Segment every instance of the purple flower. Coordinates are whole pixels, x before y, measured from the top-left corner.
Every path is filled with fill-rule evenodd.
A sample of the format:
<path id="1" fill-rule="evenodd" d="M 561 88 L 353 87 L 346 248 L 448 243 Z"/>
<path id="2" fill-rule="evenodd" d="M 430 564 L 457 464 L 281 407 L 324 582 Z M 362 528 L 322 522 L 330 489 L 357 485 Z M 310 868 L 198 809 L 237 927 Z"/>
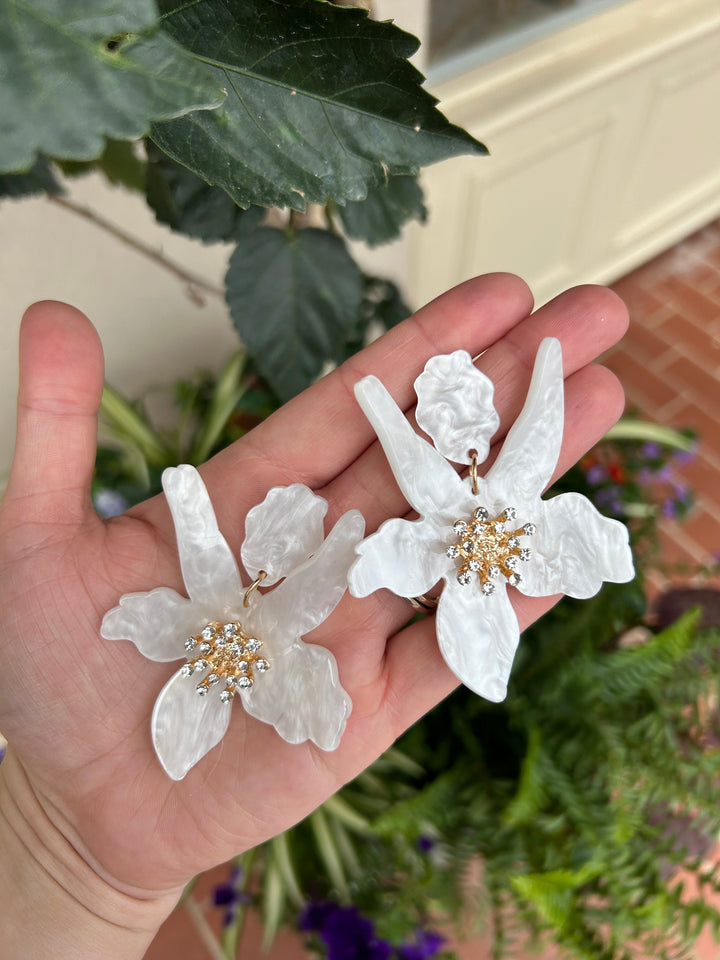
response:
<path id="1" fill-rule="evenodd" d="M 129 507 L 129 503 L 123 495 L 116 491 L 108 488 L 103 488 L 94 492 L 93 501 L 95 509 L 100 515 L 106 518 L 110 518 L 121 514 Z"/>
<path id="2" fill-rule="evenodd" d="M 423 853 L 428 854 L 435 846 L 435 840 L 428 836 L 422 835 L 417 838 L 416 844 L 418 849 Z"/>
<path id="3" fill-rule="evenodd" d="M 327 947 L 327 960 L 389 960 L 393 951 L 391 945 L 377 936 L 372 922 L 361 915 L 356 907 L 343 907 L 331 902 L 308 903 L 299 919 L 299 926 L 301 930 L 317 932 Z"/>
<path id="4" fill-rule="evenodd" d="M 656 474 L 653 470 L 646 468 L 642 468 L 638 473 L 638 480 L 641 485 L 650 485 L 656 481 Z"/>
<path id="5" fill-rule="evenodd" d="M 673 455 L 673 459 L 676 465 L 683 466 L 690 464 L 696 459 L 696 454 L 694 450 L 682 450 L 677 452 Z"/>
<path id="6" fill-rule="evenodd" d="M 223 923 L 226 927 L 233 923 L 237 915 L 239 906 L 251 902 L 251 898 L 242 888 L 242 883 L 244 879 L 244 872 L 239 866 L 235 866 L 231 872 L 229 880 L 216 886 L 213 891 L 213 906 L 225 908 Z"/>
<path id="7" fill-rule="evenodd" d="M 397 954 L 398 960 L 429 960 L 437 955 L 445 941 L 444 937 L 436 931 L 419 929 L 416 933 L 416 938 L 414 943 L 405 944 L 398 948 Z"/>
<path id="8" fill-rule="evenodd" d="M 674 519 L 677 514 L 677 506 L 675 500 L 671 498 L 667 498 L 662 505 L 662 512 L 664 517 L 668 519 Z"/>
<path id="9" fill-rule="evenodd" d="M 655 442 L 647 442 L 641 447 L 640 452 L 643 457 L 653 460 L 659 458 L 662 452 L 659 444 Z"/>
<path id="10" fill-rule="evenodd" d="M 657 480 L 666 483 L 673 483 L 674 474 L 671 465 L 665 465 L 657 472 L 656 477 Z"/>
<path id="11" fill-rule="evenodd" d="M 608 479 L 608 473 L 606 468 L 601 464 L 595 464 L 588 469 L 586 473 L 586 478 L 589 483 L 594 486 L 598 486 L 599 485 Z"/>
<path id="12" fill-rule="evenodd" d="M 326 901 L 319 902 L 309 902 L 305 907 L 301 913 L 298 920 L 298 926 L 301 931 L 308 932 L 320 932 L 323 928 L 330 915 L 340 909 L 339 905 L 335 903 Z"/>
<path id="13" fill-rule="evenodd" d="M 615 485 L 599 490 L 595 495 L 595 501 L 598 507 L 603 508 L 608 512 L 615 516 L 620 516 L 624 513 L 620 487 Z"/>

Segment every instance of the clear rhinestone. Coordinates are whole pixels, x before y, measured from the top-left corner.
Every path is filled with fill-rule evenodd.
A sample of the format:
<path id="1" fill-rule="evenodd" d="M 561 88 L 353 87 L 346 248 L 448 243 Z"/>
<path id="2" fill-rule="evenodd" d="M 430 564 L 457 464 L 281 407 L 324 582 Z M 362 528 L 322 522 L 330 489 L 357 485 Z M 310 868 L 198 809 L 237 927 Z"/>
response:
<path id="1" fill-rule="evenodd" d="M 489 519 L 489 514 L 488 510 L 484 507 L 479 507 L 473 512 L 474 519 L 481 521 L 485 521 Z"/>
<path id="2" fill-rule="evenodd" d="M 199 684 L 196 688 L 197 695 L 203 696 L 207 695 L 208 691 L 208 687 L 203 684 Z"/>
<path id="3" fill-rule="evenodd" d="M 233 623 L 226 623 L 223 627 L 223 632 L 224 636 L 228 638 L 234 636 L 237 631 L 236 625 Z"/>
<path id="4" fill-rule="evenodd" d="M 471 571 L 476 572 L 480 570 L 481 565 L 479 560 L 475 559 L 471 559 L 468 564 L 468 567 Z"/>
<path id="5" fill-rule="evenodd" d="M 461 520 L 457 520 L 453 525 L 454 531 L 459 535 L 465 533 L 467 530 L 467 525 L 465 521 Z"/>
<path id="6" fill-rule="evenodd" d="M 503 514 L 505 520 L 513 520 L 517 518 L 518 514 L 517 509 L 513 507 L 506 507 Z"/>
<path id="7" fill-rule="evenodd" d="M 523 534 L 527 536 L 533 536 L 536 532 L 536 525 L 530 522 L 523 525 Z"/>
<path id="8" fill-rule="evenodd" d="M 482 591 L 484 595 L 488 596 L 492 595 L 495 591 L 495 586 L 493 583 L 485 581 L 482 585 Z"/>
<path id="9" fill-rule="evenodd" d="M 248 661 L 242 660 L 237 663 L 237 668 L 241 673 L 245 673 L 248 669 L 249 665 Z"/>
<path id="10" fill-rule="evenodd" d="M 501 568 L 497 565 L 492 565 L 487 569 L 487 574 L 489 578 L 498 578 L 501 574 Z"/>
<path id="11" fill-rule="evenodd" d="M 233 700 L 233 695 L 231 691 L 227 690 L 224 690 L 220 692 L 219 698 L 222 703 L 229 703 Z"/>
<path id="12" fill-rule="evenodd" d="M 207 669 L 208 665 L 206 661 L 202 659 L 198 659 L 195 663 L 195 672 L 201 672 L 206 669 Z"/>
<path id="13" fill-rule="evenodd" d="M 210 652 L 212 648 L 211 644 L 207 642 L 202 642 L 199 647 L 199 652 L 202 654 L 206 654 Z"/>
<path id="14" fill-rule="evenodd" d="M 226 677 L 226 686 L 230 689 L 235 687 L 237 681 L 237 677 L 233 676 L 228 676 L 230 677 Z"/>
<path id="15" fill-rule="evenodd" d="M 522 581 L 522 576 L 518 573 L 512 573 L 508 578 L 508 583 L 512 586 L 518 586 Z"/>
<path id="16" fill-rule="evenodd" d="M 194 649 L 197 643 L 196 639 L 194 637 L 190 637 L 185 640 L 184 646 L 186 651 L 190 651 Z"/>
<path id="17" fill-rule="evenodd" d="M 218 683 L 220 678 L 217 674 L 212 673 L 206 678 L 209 684 L 214 685 Z"/>
<path id="18" fill-rule="evenodd" d="M 459 556 L 459 548 L 455 545 L 451 545 L 446 549 L 446 554 L 449 558 L 454 559 Z"/>
<path id="19" fill-rule="evenodd" d="M 532 549 L 525 547 L 520 550 L 519 556 L 521 561 L 529 561 L 532 556 Z"/>
<path id="20" fill-rule="evenodd" d="M 485 525 L 480 522 L 475 522 L 472 526 L 472 533 L 477 536 L 482 535 L 485 529 Z"/>
<path id="21" fill-rule="evenodd" d="M 505 565 L 508 569 L 513 571 L 517 569 L 519 565 L 519 558 L 516 556 L 508 556 L 505 560 Z"/>
<path id="22" fill-rule="evenodd" d="M 520 546 L 520 542 L 518 537 L 513 536 L 508 538 L 507 542 L 509 549 L 516 549 Z"/>
<path id="23" fill-rule="evenodd" d="M 238 678 L 236 684 L 238 688 L 243 689 L 247 689 L 253 685 L 253 681 L 250 677 L 244 676 Z"/>
<path id="24" fill-rule="evenodd" d="M 194 671 L 193 665 L 190 663 L 186 663 L 181 667 L 180 672 L 181 676 L 188 677 L 192 675 Z"/>
<path id="25" fill-rule="evenodd" d="M 256 669 L 261 673 L 265 673 L 271 667 L 268 661 L 264 659 L 260 659 L 255 662 L 254 667 Z"/>
<path id="26" fill-rule="evenodd" d="M 253 653 L 258 651 L 262 645 L 262 641 L 256 638 L 251 638 L 247 640 L 245 645 L 245 649 L 249 652 Z"/>
<path id="27" fill-rule="evenodd" d="M 457 580 L 460 585 L 466 586 L 470 584 L 472 580 L 472 577 L 469 571 L 464 570 L 460 572 L 457 576 Z"/>
<path id="28" fill-rule="evenodd" d="M 471 553 L 473 549 L 473 543 L 471 540 L 467 540 L 462 543 L 462 550 L 467 553 Z"/>
<path id="29" fill-rule="evenodd" d="M 243 652 L 243 648 L 241 644 L 236 642 L 229 645 L 228 650 L 231 656 L 235 657 L 240 656 Z"/>
<path id="30" fill-rule="evenodd" d="M 213 640 L 215 638 L 216 634 L 215 628 L 209 625 L 202 630 L 202 636 L 204 640 L 209 641 Z"/>
<path id="31" fill-rule="evenodd" d="M 501 533 L 505 532 L 505 523 L 498 520 L 493 523 L 493 528 L 496 533 Z"/>
<path id="32" fill-rule="evenodd" d="M 223 633 L 218 633 L 216 638 L 215 643 L 217 647 L 223 647 L 227 644 L 227 639 Z"/>

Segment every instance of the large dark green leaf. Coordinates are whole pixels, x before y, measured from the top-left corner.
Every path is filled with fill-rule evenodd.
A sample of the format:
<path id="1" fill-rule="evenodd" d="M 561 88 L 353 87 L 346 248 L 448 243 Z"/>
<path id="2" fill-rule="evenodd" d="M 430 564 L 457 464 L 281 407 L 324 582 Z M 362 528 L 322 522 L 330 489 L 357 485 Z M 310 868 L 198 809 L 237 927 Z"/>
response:
<path id="1" fill-rule="evenodd" d="M 59 194 L 63 191 L 55 177 L 52 169 L 46 158 L 39 158 L 32 168 L 25 173 L 0 175 L 0 197 L 18 198 L 41 193 Z"/>
<path id="2" fill-rule="evenodd" d="M 310 384 L 321 370 L 324 361 L 339 359 L 343 353 L 343 345 L 355 328 L 363 292 L 362 275 L 340 239 L 326 231 L 310 229 L 297 232 L 264 227 L 241 239 L 231 259 L 227 275 L 227 298 L 235 326 L 259 370 L 282 400 L 288 399 Z"/>
<path id="3" fill-rule="evenodd" d="M 255 207 L 245 210 L 239 207 L 224 190 L 209 185 L 191 171 L 166 156 L 153 145 L 149 144 L 149 163 L 147 168 L 146 187 L 147 200 L 154 212 L 158 221 L 166 224 L 176 231 L 210 242 L 224 241 L 238 238 L 241 234 L 258 226 L 265 212 L 261 207 Z"/>
<path id="4" fill-rule="evenodd" d="M 150 0 L 0 0 L 0 172 L 21 172 L 30 169 L 38 152 L 64 159 L 92 159 L 103 150 L 106 137 L 122 140 L 136 138 L 146 133 L 152 120 L 174 118 L 194 108 L 215 106 L 223 100 L 222 86 L 217 82 L 216 72 L 189 56 L 173 39 L 157 30 L 155 6 Z"/>
<path id="5" fill-rule="evenodd" d="M 424 223 L 427 216 L 427 211 L 423 201 L 423 192 L 416 178 L 411 176 L 393 176 L 385 183 L 370 189 L 366 200 L 359 202 L 350 201 L 343 206 L 339 204 L 336 209 L 345 231 L 352 239 L 364 240 L 371 246 L 383 244 L 397 237 L 406 221 L 414 218 Z"/>
<path id="6" fill-rule="evenodd" d="M 65 175 L 72 177 L 82 176 L 94 171 L 101 171 L 111 184 L 124 186 L 131 190 L 145 192 L 145 164 L 136 151 L 136 143 L 126 141 L 108 140 L 100 156 L 91 161 L 61 160 L 55 161 Z"/>
<path id="7" fill-rule="evenodd" d="M 304 210 L 307 202 L 363 200 L 370 187 L 386 182 L 388 174 L 415 174 L 424 165 L 461 153 L 486 153 L 485 148 L 464 131 L 450 124 L 436 107 L 436 99 L 421 88 L 422 76 L 406 59 L 417 49 L 418 41 L 389 22 L 373 22 L 361 8 L 337 7 L 319 0 L 194 0 L 188 3 L 163 0 L 164 30 L 201 60 L 215 65 L 217 79 L 228 91 L 228 98 L 218 111 L 198 111 L 171 122 L 154 124 L 152 138 L 171 156 L 228 192 L 242 207 L 252 203 Z"/>

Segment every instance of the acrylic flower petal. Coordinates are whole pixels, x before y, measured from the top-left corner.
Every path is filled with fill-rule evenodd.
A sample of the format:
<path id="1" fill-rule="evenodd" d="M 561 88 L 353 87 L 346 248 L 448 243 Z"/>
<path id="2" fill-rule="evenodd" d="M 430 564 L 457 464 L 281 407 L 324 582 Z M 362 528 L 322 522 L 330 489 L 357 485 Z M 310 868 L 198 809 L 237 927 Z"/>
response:
<path id="1" fill-rule="evenodd" d="M 356 597 L 364 597 L 381 588 L 386 588 L 403 597 L 413 597 L 426 593 L 441 577 L 448 567 L 448 560 L 444 553 L 446 545 L 441 542 L 436 524 L 432 520 L 412 521 L 401 519 L 390 519 L 381 525 L 377 532 L 366 539 L 357 547 L 358 558 L 350 570 L 348 581 L 351 594 Z"/>
<path id="2" fill-rule="evenodd" d="M 234 604 L 243 590 L 236 561 L 226 541 L 219 531 L 214 511 L 206 488 L 198 472 L 194 467 L 185 464 L 174 468 L 168 468 L 163 472 L 162 481 L 174 523 L 183 578 L 189 597 L 216 611 L 216 616 L 222 616 L 225 609 Z"/>
<path id="3" fill-rule="evenodd" d="M 516 507 L 535 502 L 550 481 L 559 457 L 563 434 L 564 412 L 562 352 L 560 342 L 554 338 L 545 338 L 538 351 L 527 399 L 520 414 L 507 435 L 497 459 L 485 477 L 489 495 L 495 500 L 501 500 L 510 494 Z"/>
<path id="4" fill-rule="evenodd" d="M 155 704 L 151 722 L 152 737 L 156 752 L 164 769 L 173 780 L 181 780 L 195 764 L 222 739 L 228 727 L 231 714 L 230 704 L 221 703 L 215 690 L 203 697 L 196 693 L 196 680 L 184 677 L 178 671 L 164 686 Z"/>
<path id="5" fill-rule="evenodd" d="M 185 658 L 184 640 L 198 630 L 206 621 L 199 606 L 168 587 L 161 587 L 148 592 L 127 594 L 121 597 L 119 605 L 106 613 L 103 619 L 100 632 L 102 637 L 109 640 L 131 640 L 143 656 L 153 661 L 164 662 Z"/>
<path id="6" fill-rule="evenodd" d="M 324 536 L 323 521 L 328 508 L 327 502 L 301 483 L 288 486 L 272 488 L 261 503 L 251 509 L 246 518 L 246 537 L 241 549 L 242 562 L 250 578 L 254 580 L 262 569 L 267 574 L 262 583 L 267 586 L 275 583 L 304 561 L 320 547 Z"/>
<path id="7" fill-rule="evenodd" d="M 274 652 L 312 630 L 327 619 L 340 601 L 347 588 L 348 572 L 355 559 L 355 549 L 364 534 L 364 518 L 358 510 L 346 512 L 337 522 L 315 556 L 289 575 L 286 580 L 258 601 L 255 628 L 259 636 L 272 636 Z"/>
<path id="8" fill-rule="evenodd" d="M 359 381 L 355 386 L 355 393 L 359 403 L 377 433 L 399 487 L 407 500 L 421 516 L 454 516 L 460 502 L 467 497 L 463 482 L 449 462 L 426 441 L 417 434 L 382 383 L 372 375 Z"/>
<path id="9" fill-rule="evenodd" d="M 491 380 L 475 367 L 467 350 L 458 350 L 451 354 L 433 357 L 426 365 L 424 371 L 415 381 L 415 390 L 418 398 L 416 420 L 421 429 L 431 437 L 437 450 L 446 458 L 457 463 L 471 464 L 471 450 L 477 450 L 478 462 L 483 462 L 488 454 L 490 442 L 499 425 L 499 417 L 493 405 L 494 386 Z"/>
<path id="10" fill-rule="evenodd" d="M 340 684 L 335 658 L 329 651 L 316 645 L 298 642 L 273 658 L 271 670 L 259 679 L 251 689 L 240 693 L 246 711 L 257 719 L 273 725 L 282 738 L 293 745 L 310 740 L 325 751 L 335 750 L 339 744 L 352 708 L 351 700 Z"/>
<path id="11" fill-rule="evenodd" d="M 436 631 L 441 652 L 452 672 L 468 687 L 481 696 L 493 702 L 501 702 L 506 696 L 507 684 L 519 638 L 518 621 L 504 587 L 500 585 L 491 597 L 482 596 L 476 584 L 462 586 L 452 579 L 447 582 L 441 595 L 436 616 Z"/>
<path id="12" fill-rule="evenodd" d="M 540 501 L 536 510 L 537 533 L 529 544 L 533 551 L 532 559 L 520 567 L 523 581 L 519 588 L 527 596 L 547 596 L 562 592 L 583 600 L 595 595 L 601 588 L 603 581 L 626 582 L 634 578 L 634 569 L 627 528 L 621 522 L 602 516 L 588 499 L 576 493 L 566 493 L 545 501 Z"/>

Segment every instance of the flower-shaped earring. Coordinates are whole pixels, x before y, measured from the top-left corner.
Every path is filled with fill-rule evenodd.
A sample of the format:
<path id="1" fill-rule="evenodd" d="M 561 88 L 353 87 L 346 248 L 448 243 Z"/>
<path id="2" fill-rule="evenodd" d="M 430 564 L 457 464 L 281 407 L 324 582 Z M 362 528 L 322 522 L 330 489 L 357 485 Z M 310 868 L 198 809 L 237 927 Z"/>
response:
<path id="1" fill-rule="evenodd" d="M 540 498 L 557 465 L 563 433 L 564 411 L 562 359 L 560 341 L 547 337 L 540 346 L 526 403 L 485 478 L 478 477 L 477 464 L 486 458 L 499 419 L 493 407 L 493 384 L 475 366 L 465 350 L 431 359 L 415 383 L 418 425 L 434 442 L 434 447 L 416 433 L 379 379 L 367 376 L 355 386 L 357 399 L 375 429 L 400 488 L 420 520 L 390 519 L 361 544 L 349 577 L 350 593 L 361 598 L 383 587 L 409 599 L 427 593 L 441 578 L 445 583 L 435 615 L 439 647 L 449 667 L 465 685 L 495 703 L 503 700 L 519 636 L 519 625 L 506 590 L 509 585 L 534 598 L 562 593 L 586 599 L 598 592 L 603 581 L 626 582 L 635 576 L 626 527 L 601 515 L 585 497 L 571 492 L 545 501 Z M 449 461 L 470 465 L 470 476 L 463 479 Z"/>
<path id="2" fill-rule="evenodd" d="M 273 725 L 282 738 L 295 745 L 309 739 L 328 752 L 338 747 L 352 704 L 339 682 L 335 658 L 328 650 L 300 639 L 328 618 L 344 594 L 355 547 L 364 533 L 364 519 L 357 510 L 343 514 L 324 541 L 323 522 L 328 503 L 301 484 L 271 489 L 263 502 L 248 513 L 241 558 L 253 582 L 244 587 L 233 554 L 219 530 L 207 490 L 195 467 L 183 465 L 165 470 L 162 480 L 174 523 L 183 578 L 189 599 L 166 587 L 126 595 L 104 617 L 100 633 L 108 640 L 130 639 L 145 657 L 160 662 L 187 659 L 161 690 L 151 717 L 152 740 L 161 763 L 171 779 L 180 780 L 224 736 L 230 721 L 232 703 L 239 697 L 249 715 Z M 260 594 L 255 587 L 277 584 L 271 592 Z"/>

